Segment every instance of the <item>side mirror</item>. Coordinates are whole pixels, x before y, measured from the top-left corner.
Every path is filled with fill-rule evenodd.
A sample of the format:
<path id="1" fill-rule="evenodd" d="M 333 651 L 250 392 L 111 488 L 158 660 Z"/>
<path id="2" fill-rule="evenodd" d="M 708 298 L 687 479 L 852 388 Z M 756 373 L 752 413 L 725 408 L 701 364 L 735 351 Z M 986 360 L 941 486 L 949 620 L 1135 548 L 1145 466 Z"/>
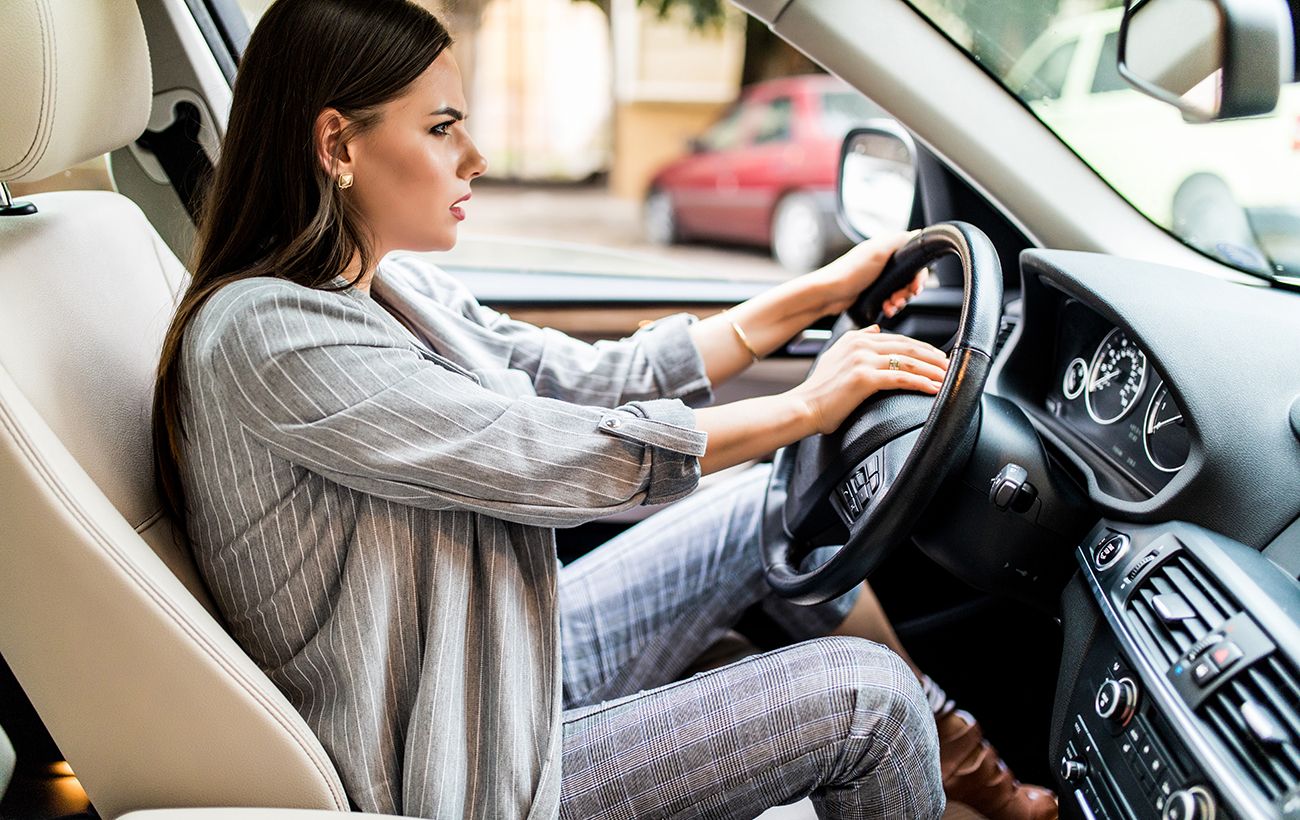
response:
<path id="1" fill-rule="evenodd" d="M 837 217 L 841 227 L 850 238 L 861 241 L 876 235 L 906 230 L 909 226 L 916 198 L 917 171 L 915 146 L 909 133 L 891 120 L 878 120 L 849 132 L 843 142 L 839 165 Z"/>
<path id="2" fill-rule="evenodd" d="M 1271 113 L 1276 105 L 1281 84 L 1291 80 L 1293 49 L 1290 14 L 1286 0 L 1127 0 L 1118 42 L 1119 73 L 1136 89 L 1179 108 L 1187 121 L 1203 122 Z"/>

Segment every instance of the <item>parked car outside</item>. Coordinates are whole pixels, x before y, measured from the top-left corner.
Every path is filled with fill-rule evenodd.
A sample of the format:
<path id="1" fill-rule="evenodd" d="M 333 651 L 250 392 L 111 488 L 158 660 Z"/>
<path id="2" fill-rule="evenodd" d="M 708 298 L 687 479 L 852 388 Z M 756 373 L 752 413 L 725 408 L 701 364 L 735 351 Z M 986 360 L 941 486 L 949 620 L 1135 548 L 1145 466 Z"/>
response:
<path id="1" fill-rule="evenodd" d="M 835 220 L 835 189 L 839 148 L 848 129 L 885 113 L 843 81 L 829 75 L 804 75 L 765 81 L 745 88 L 737 102 L 704 134 L 690 142 L 690 153 L 664 166 L 652 179 L 644 206 L 644 229 L 649 240 L 661 244 L 700 239 L 768 246 L 779 263 L 793 272 L 807 272 L 850 243 Z"/>

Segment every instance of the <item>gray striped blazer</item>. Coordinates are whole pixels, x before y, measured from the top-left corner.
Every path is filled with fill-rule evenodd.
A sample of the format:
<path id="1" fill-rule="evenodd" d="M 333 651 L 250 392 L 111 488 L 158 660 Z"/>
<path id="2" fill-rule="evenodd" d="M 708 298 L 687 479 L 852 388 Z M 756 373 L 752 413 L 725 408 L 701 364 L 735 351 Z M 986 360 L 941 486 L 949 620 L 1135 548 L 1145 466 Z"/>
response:
<path id="1" fill-rule="evenodd" d="M 706 440 L 687 405 L 709 400 L 710 387 L 684 315 L 661 320 L 623 341 L 589 345 L 485 309 L 454 279 L 414 257 L 386 259 L 367 294 L 353 288 L 332 294 L 267 277 L 227 284 L 203 307 L 186 334 L 180 359 L 185 387 L 183 480 L 190 504 L 189 532 L 198 565 L 235 637 L 301 712 L 333 758 L 352 801 L 364 811 L 444 818 L 550 818 L 558 811 L 561 701 L 554 527 L 570 526 L 641 503 L 670 501 L 694 489 Z"/>

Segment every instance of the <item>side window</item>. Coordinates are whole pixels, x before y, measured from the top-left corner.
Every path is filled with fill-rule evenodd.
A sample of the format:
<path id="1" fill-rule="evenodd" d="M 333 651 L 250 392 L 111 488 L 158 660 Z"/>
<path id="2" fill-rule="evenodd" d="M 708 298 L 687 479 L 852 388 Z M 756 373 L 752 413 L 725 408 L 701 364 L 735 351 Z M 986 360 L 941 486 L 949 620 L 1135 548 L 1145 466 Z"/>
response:
<path id="1" fill-rule="evenodd" d="M 1119 74 L 1117 68 L 1118 50 L 1117 46 L 1118 38 L 1118 32 L 1110 32 L 1104 37 L 1091 89 L 1091 93 L 1101 93 L 1131 88 L 1128 84 Z"/>
<path id="2" fill-rule="evenodd" d="M 754 140 L 754 144 L 760 144 L 789 141 L 792 135 L 792 100 L 788 98 L 778 98 L 763 106 L 758 114 Z"/>
<path id="3" fill-rule="evenodd" d="M 709 151 L 723 151 L 732 149 L 738 146 L 741 138 L 741 128 L 743 117 L 744 107 L 737 103 L 721 119 L 699 138 L 699 142 Z"/>
<path id="4" fill-rule="evenodd" d="M 1073 39 L 1059 45 L 1044 61 L 1019 95 L 1026 100 L 1059 99 L 1063 90 L 1070 65 L 1077 47 L 1077 40 Z"/>

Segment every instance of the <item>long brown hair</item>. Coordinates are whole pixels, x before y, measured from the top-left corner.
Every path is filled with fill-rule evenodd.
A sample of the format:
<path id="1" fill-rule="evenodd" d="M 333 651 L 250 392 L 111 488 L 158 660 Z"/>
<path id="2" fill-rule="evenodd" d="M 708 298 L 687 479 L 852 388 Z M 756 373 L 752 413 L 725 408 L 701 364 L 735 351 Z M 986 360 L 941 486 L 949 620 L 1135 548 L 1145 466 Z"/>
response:
<path id="1" fill-rule="evenodd" d="M 318 160 L 313 134 L 318 114 L 332 107 L 350 121 L 343 138 L 363 132 L 379 121 L 379 106 L 399 96 L 452 43 L 448 32 L 432 14 L 407 0 L 277 0 L 260 20 L 240 61 L 226 136 L 201 211 L 190 281 L 164 339 L 153 400 L 154 477 L 164 510 L 184 533 L 188 511 L 181 476 L 183 431 L 181 412 L 185 389 L 178 362 L 186 328 L 215 291 L 230 282 L 257 276 L 276 277 L 314 288 L 333 289 L 330 282 L 358 257 L 363 271 L 370 268 L 374 251 L 359 213 Z"/>

